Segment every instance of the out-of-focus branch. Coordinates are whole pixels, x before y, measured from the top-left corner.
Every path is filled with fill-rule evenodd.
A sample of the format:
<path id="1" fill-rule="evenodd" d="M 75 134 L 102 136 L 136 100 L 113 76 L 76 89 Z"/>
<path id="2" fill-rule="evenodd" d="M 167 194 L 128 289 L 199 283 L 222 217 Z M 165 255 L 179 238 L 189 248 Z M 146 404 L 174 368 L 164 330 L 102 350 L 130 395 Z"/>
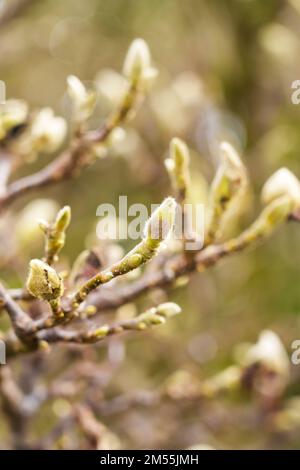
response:
<path id="1" fill-rule="evenodd" d="M 95 131 L 91 131 L 75 136 L 70 148 L 66 150 L 53 161 L 40 171 L 13 182 L 8 186 L 5 193 L 0 196 L 0 212 L 16 199 L 27 192 L 72 178 L 79 175 L 80 171 L 91 164 L 95 160 L 91 154 L 91 147 L 95 144 L 104 143 L 108 138 L 113 130 L 119 125 L 124 122 L 135 105 L 137 100 L 140 95 L 140 91 L 135 81 L 129 88 L 118 108 L 108 118 L 106 122 Z"/>
<path id="2" fill-rule="evenodd" d="M 30 317 L 11 297 L 8 292 L 0 282 L 0 300 L 1 298 L 3 308 L 7 311 L 12 324 L 14 330 L 19 339 L 25 343 L 29 343 L 31 340 L 30 336 L 35 330 L 35 323 Z"/>
<path id="3" fill-rule="evenodd" d="M 13 379 L 11 370 L 7 364 L 0 367 L 0 395 L 2 403 L 2 407 L 3 411 L 6 416 L 12 431 L 14 449 L 24 448 L 24 440 L 26 432 L 26 415 L 23 403 L 24 395 L 16 383 Z"/>
<path id="4" fill-rule="evenodd" d="M 123 286 L 119 286 L 117 290 L 103 289 L 93 293 L 87 301 L 87 304 L 93 305 L 99 310 L 105 310 L 114 309 L 136 298 L 140 295 L 156 288 L 164 288 L 172 286 L 178 277 L 197 271 L 201 272 L 216 264 L 223 258 L 253 246 L 259 242 L 261 243 L 274 231 L 264 230 L 256 221 L 251 227 L 237 237 L 222 244 L 208 246 L 193 257 L 186 258 L 183 254 L 177 255 L 167 261 L 159 270 L 147 272 L 138 279 L 130 284 Z"/>
<path id="5" fill-rule="evenodd" d="M 106 426 L 104 426 L 101 422 L 97 420 L 92 411 L 88 406 L 82 404 L 78 404 L 75 408 L 74 412 L 76 420 L 88 443 L 88 448 L 98 450 L 107 450 L 107 439 L 110 433 Z"/>

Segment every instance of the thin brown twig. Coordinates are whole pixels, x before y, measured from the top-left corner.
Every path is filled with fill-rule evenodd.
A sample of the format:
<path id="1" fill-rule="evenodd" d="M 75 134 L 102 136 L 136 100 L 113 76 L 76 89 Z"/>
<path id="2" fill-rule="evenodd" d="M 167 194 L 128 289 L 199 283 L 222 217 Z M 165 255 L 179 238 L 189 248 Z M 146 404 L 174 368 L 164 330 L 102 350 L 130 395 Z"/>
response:
<path id="1" fill-rule="evenodd" d="M 10 318 L 13 327 L 16 334 L 21 341 L 28 343 L 30 336 L 35 330 L 35 323 L 30 317 L 11 297 L 8 292 L 0 282 L 0 296 L 2 303 L 3 308 L 6 310 Z"/>

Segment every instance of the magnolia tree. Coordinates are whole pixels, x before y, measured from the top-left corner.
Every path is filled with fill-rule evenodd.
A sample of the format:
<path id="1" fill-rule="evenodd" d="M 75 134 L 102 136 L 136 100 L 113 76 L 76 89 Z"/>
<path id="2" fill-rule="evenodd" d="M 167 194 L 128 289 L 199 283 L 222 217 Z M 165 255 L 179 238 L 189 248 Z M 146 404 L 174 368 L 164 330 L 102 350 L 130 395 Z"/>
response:
<path id="1" fill-rule="evenodd" d="M 171 317 L 181 312 L 180 306 L 172 302 L 158 303 L 134 317 L 112 320 L 117 309 L 158 288 L 167 292 L 181 280 L 217 264 L 221 259 L 266 241 L 275 231 L 289 220 L 300 220 L 300 182 L 288 169 L 281 168 L 267 180 L 262 190 L 263 208 L 253 223 L 240 234 L 225 240 L 223 234 L 226 223 L 237 215 L 240 200 L 247 191 L 247 171 L 237 151 L 227 142 L 220 142 L 220 162 L 211 184 L 202 243 L 195 249 L 189 249 L 184 239 L 174 242 L 173 235 L 176 214 L 179 208 L 181 223 L 190 226 L 189 215 L 185 209 L 190 189 L 190 152 L 186 142 L 174 137 L 170 143 L 169 156 L 165 162 L 173 191 L 151 215 L 145 226 L 142 239 L 132 250 L 120 259 L 102 267 L 94 252 L 86 251 L 80 254 L 68 272 L 59 272 L 58 265 L 59 256 L 65 245 L 68 226 L 71 222 L 71 209 L 68 205 L 60 209 L 53 220 L 32 220 L 32 224 L 38 224 L 45 238 L 44 252 L 29 262 L 28 275 L 23 288 L 11 288 L 4 279 L 0 285 L 1 313 L 9 319 L 9 327 L 1 332 L 2 345 L 5 345 L 6 363 L 0 366 L 0 395 L 7 428 L 5 447 L 20 448 L 86 448 L 109 449 L 125 446 L 102 418 L 134 406 L 157 406 L 166 400 L 180 404 L 211 400 L 222 392 L 252 390 L 265 411 L 271 410 L 275 429 L 293 426 L 289 405 L 278 407 L 289 380 L 289 360 L 279 338 L 271 331 L 262 331 L 256 344 L 241 347 L 238 362 L 210 379 L 201 381 L 187 372 L 177 371 L 155 391 L 139 392 L 109 399 L 103 393 L 107 380 L 93 353 L 95 347 L 92 343 L 109 342 L 110 338 L 131 331 L 138 335 L 148 328 L 161 327 Z M 152 65 L 149 49 L 144 40 L 136 38 L 131 45 L 124 61 L 121 98 L 118 106 L 98 128 L 90 130 L 88 123 L 96 102 L 96 92 L 87 89 L 76 76 L 68 76 L 67 90 L 72 103 L 72 122 L 69 130 L 64 118 L 56 116 L 50 107 L 33 112 L 24 101 L 10 99 L 0 108 L 0 209 L 3 215 L 12 202 L 29 193 L 80 175 L 89 166 L 111 145 L 122 127 L 132 120 L 158 72 Z M 63 145 L 65 149 L 40 171 L 20 179 L 13 179 L 13 173 L 25 162 L 31 162 L 41 153 L 57 154 Z M 48 430 L 42 435 L 33 423 L 37 422 L 45 404 L 55 400 L 58 410 Z M 63 343 L 60 361 L 68 363 L 68 368 L 49 376 L 46 365 L 59 343 Z M 112 311 L 111 320 L 104 323 L 99 320 L 99 313 Z M 199 240 L 199 233 L 189 233 L 189 239 Z M 114 373 L 112 365 L 106 376 Z M 132 271 L 139 276 L 127 277 Z M 74 343 L 82 346 L 74 349 Z M 200 441 L 199 448 L 206 447 Z"/>

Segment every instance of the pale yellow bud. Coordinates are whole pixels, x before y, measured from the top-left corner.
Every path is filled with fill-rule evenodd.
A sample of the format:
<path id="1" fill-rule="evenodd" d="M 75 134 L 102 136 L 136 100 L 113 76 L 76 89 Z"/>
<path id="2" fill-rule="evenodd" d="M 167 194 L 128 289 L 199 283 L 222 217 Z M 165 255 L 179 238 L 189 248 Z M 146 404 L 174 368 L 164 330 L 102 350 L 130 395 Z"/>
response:
<path id="1" fill-rule="evenodd" d="M 67 125 L 64 118 L 54 116 L 54 111 L 50 108 L 44 108 L 37 113 L 32 123 L 30 130 L 30 136 L 29 138 L 31 147 L 34 152 L 38 152 L 53 153 L 60 147 L 66 137 L 67 129 Z"/>
<path id="2" fill-rule="evenodd" d="M 71 75 L 67 77 L 67 90 L 71 98 L 76 102 L 82 103 L 86 98 L 87 94 L 85 86 L 83 84 L 79 78 L 73 75 Z"/>
<path id="3" fill-rule="evenodd" d="M 157 314 L 162 316 L 168 318 L 181 313 L 181 309 L 179 305 L 173 302 L 165 302 L 167 303 L 160 304 L 157 308 Z"/>
<path id="4" fill-rule="evenodd" d="M 135 79 L 140 77 L 147 68 L 151 66 L 151 58 L 149 48 L 147 44 L 144 40 L 139 38 L 134 40 L 131 44 L 127 53 L 124 63 L 123 72 L 126 77 L 130 79 Z"/>
<path id="5" fill-rule="evenodd" d="M 162 203 L 153 213 L 148 221 L 147 221 L 144 232 L 144 239 L 150 242 L 152 241 L 158 243 L 164 240 L 166 240 L 172 231 L 174 226 L 176 211 L 176 207 L 177 205 L 175 199 L 171 197 L 167 197 Z"/>
<path id="6" fill-rule="evenodd" d="M 171 177 L 172 183 L 175 189 L 181 193 L 185 193 L 190 182 L 189 168 L 189 164 L 190 160 L 189 150 L 185 142 L 178 138 L 172 138 L 170 145 L 170 157 L 165 162 L 166 167 Z"/>
<path id="7" fill-rule="evenodd" d="M 230 200 L 240 188 L 245 178 L 245 169 L 235 149 L 227 142 L 223 142 L 220 146 L 221 154 L 221 163 L 214 180 L 212 184 L 212 191 L 215 199 L 223 203 Z"/>
<path id="8" fill-rule="evenodd" d="M 232 177 L 239 176 L 240 176 L 243 171 L 244 173 L 244 166 L 237 152 L 233 146 L 229 143 L 225 141 L 223 141 L 220 145 L 220 147 L 222 158 L 227 167 L 228 174 L 232 174 Z"/>
<path id="9" fill-rule="evenodd" d="M 85 87 L 81 81 L 74 75 L 67 76 L 67 90 L 70 97 L 72 101 L 74 108 L 74 119 L 78 122 L 82 122 L 88 119 L 92 114 L 95 106 L 96 100 L 96 94 L 92 91 L 87 91 Z"/>
<path id="10" fill-rule="evenodd" d="M 38 259 L 34 259 L 30 261 L 29 268 L 29 272 L 26 285 L 28 290 L 34 297 L 45 300 L 50 301 L 55 300 L 62 296 L 63 292 L 63 283 L 60 277 L 55 270 L 46 263 Z"/>
<path id="11" fill-rule="evenodd" d="M 10 99 L 12 100 L 7 100 L 4 104 L 0 106 L 0 139 L 2 139 L 6 136 L 10 129 L 14 128 L 14 127 L 22 124 L 26 121 L 28 114 L 28 107 L 25 101 Z"/>
<path id="12" fill-rule="evenodd" d="M 285 195 L 289 196 L 295 205 L 295 207 L 300 207 L 300 183 L 298 179 L 291 171 L 286 168 L 281 168 L 268 178 L 263 187 L 261 196 L 263 203 L 268 203 L 281 196 Z"/>
<path id="13" fill-rule="evenodd" d="M 68 227 L 70 223 L 71 219 L 71 210 L 70 206 L 64 206 L 58 213 L 55 220 L 54 225 L 55 229 L 59 231 L 60 232 L 65 231 Z"/>
<path id="14" fill-rule="evenodd" d="M 286 351 L 278 335 L 269 330 L 262 331 L 256 344 L 249 347 L 243 360 L 244 365 L 249 365 L 259 363 L 263 365 L 270 370 L 279 374 L 285 377 L 289 376 L 290 368 L 290 362 Z"/>
<path id="15" fill-rule="evenodd" d="M 209 214 L 207 234 L 207 242 L 210 243 L 216 238 L 221 231 L 225 216 L 228 216 L 229 209 L 232 210 L 239 201 L 239 197 L 243 194 L 246 185 L 247 179 L 245 168 L 239 156 L 233 147 L 227 142 L 222 142 L 220 146 L 221 156 L 221 163 L 217 171 L 211 186 L 209 201 Z"/>

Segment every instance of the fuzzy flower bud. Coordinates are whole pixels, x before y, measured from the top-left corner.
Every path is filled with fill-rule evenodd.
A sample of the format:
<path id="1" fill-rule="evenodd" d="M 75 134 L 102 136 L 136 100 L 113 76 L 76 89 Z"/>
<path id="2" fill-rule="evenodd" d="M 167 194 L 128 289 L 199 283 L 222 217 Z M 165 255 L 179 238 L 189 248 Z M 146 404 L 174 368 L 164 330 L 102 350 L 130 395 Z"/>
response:
<path id="1" fill-rule="evenodd" d="M 44 108 L 37 113 L 31 126 L 30 133 L 30 138 L 32 149 L 35 152 L 53 153 L 60 147 L 66 136 L 67 130 L 67 125 L 65 119 L 61 117 L 54 116 L 54 111 L 50 108 Z"/>
<path id="2" fill-rule="evenodd" d="M 245 179 L 245 169 L 235 149 L 227 142 L 223 142 L 220 147 L 222 160 L 212 185 L 212 197 L 214 202 L 224 207 L 229 203 L 233 196 L 237 193 Z"/>
<path id="3" fill-rule="evenodd" d="M 300 207 L 300 183 L 298 179 L 291 171 L 286 168 L 281 168 L 268 178 L 263 187 L 261 196 L 263 203 L 268 203 L 281 196 L 286 195 L 290 197 L 296 207 Z"/>
<path id="4" fill-rule="evenodd" d="M 142 39 L 138 38 L 133 41 L 130 46 L 128 50 L 127 54 L 125 58 L 123 72 L 126 77 L 130 79 L 135 79 L 141 76 L 146 69 L 151 66 L 151 60 L 150 51 L 148 46 L 146 42 Z"/>
<path id="5" fill-rule="evenodd" d="M 171 177 L 172 182 L 173 186 L 184 199 L 185 194 L 190 181 L 189 169 L 189 165 L 190 157 L 188 148 L 184 141 L 178 138 L 172 138 L 170 145 L 170 158 L 166 159 L 165 162 L 166 167 Z"/>
<path id="6" fill-rule="evenodd" d="M 168 238 L 173 228 L 175 219 L 176 205 L 176 201 L 172 198 L 168 197 L 163 202 L 153 213 L 145 226 L 144 237 L 141 242 L 137 245 L 118 262 L 117 262 L 105 270 L 97 274 L 86 282 L 73 297 L 73 305 L 77 306 L 84 301 L 89 293 L 100 285 L 104 284 L 121 275 L 126 274 L 135 269 L 143 265 L 155 256 L 162 242 Z M 163 322 L 163 316 L 160 316 L 159 321 Z"/>
<path id="7" fill-rule="evenodd" d="M 174 226 L 176 210 L 176 202 L 174 198 L 168 196 L 162 203 L 153 213 L 150 218 L 145 225 L 144 236 L 145 241 L 158 245 L 162 241 L 166 240 L 172 231 Z"/>
<path id="8" fill-rule="evenodd" d="M 45 234 L 46 238 L 46 247 L 45 245 L 46 256 L 45 260 L 48 264 L 52 264 L 52 262 L 57 260 L 57 256 L 60 251 L 64 247 L 66 235 L 65 233 L 70 223 L 71 219 L 71 210 L 69 206 L 64 206 L 58 213 L 53 223 L 51 224 L 40 222 L 40 227 Z"/>
<path id="9" fill-rule="evenodd" d="M 74 109 L 74 120 L 78 122 L 83 122 L 91 116 L 93 112 L 96 100 L 96 94 L 92 91 L 87 91 L 85 87 L 81 81 L 74 75 L 67 76 L 67 91 L 72 101 Z"/>
<path id="10" fill-rule="evenodd" d="M 148 45 L 143 39 L 135 39 L 130 46 L 124 61 L 123 72 L 126 77 L 132 82 L 142 81 L 147 84 L 150 82 L 151 83 L 157 74 L 157 70 L 151 66 L 151 57 Z"/>
<path id="11" fill-rule="evenodd" d="M 282 376 L 288 377 L 290 369 L 290 365 L 289 358 L 283 345 L 279 337 L 273 332 L 269 330 L 262 331 L 256 344 L 249 347 L 242 362 L 246 365 L 251 365 L 257 363 L 264 365 L 267 369 L 277 373 Z"/>
<path id="12" fill-rule="evenodd" d="M 181 309 L 179 305 L 173 302 L 165 302 L 167 303 L 160 304 L 157 308 L 157 314 L 166 318 L 168 318 L 178 314 L 181 313 Z"/>
<path id="13" fill-rule="evenodd" d="M 7 100 L 5 104 L 0 106 L 0 139 L 5 138 L 8 132 L 15 127 L 21 125 L 26 121 L 28 114 L 28 106 L 24 101 L 11 99 L 13 100 Z"/>
<path id="14" fill-rule="evenodd" d="M 48 301 L 52 301 L 57 299 L 62 296 L 63 292 L 63 283 L 57 272 L 46 263 L 38 259 L 34 259 L 30 261 L 29 269 L 29 273 L 26 284 L 28 290 L 34 297 Z"/>
<path id="15" fill-rule="evenodd" d="M 136 316 L 137 324 L 139 327 L 143 328 L 143 325 L 148 326 L 152 325 L 156 325 L 165 323 L 166 319 L 178 314 L 181 313 L 181 308 L 175 303 L 171 302 L 167 302 L 159 305 L 150 309 L 137 317 Z"/>
<path id="16" fill-rule="evenodd" d="M 247 180 L 245 168 L 239 156 L 233 147 L 227 142 L 222 142 L 220 146 L 221 156 L 221 162 L 211 186 L 210 197 L 210 214 L 208 230 L 208 240 L 209 242 L 213 241 L 216 236 L 221 224 L 223 216 L 226 212 L 238 198 L 244 190 Z"/>
<path id="17" fill-rule="evenodd" d="M 68 227 L 70 223 L 71 219 L 71 210 L 70 206 L 64 206 L 58 213 L 54 224 L 56 229 L 60 232 L 64 232 Z"/>

